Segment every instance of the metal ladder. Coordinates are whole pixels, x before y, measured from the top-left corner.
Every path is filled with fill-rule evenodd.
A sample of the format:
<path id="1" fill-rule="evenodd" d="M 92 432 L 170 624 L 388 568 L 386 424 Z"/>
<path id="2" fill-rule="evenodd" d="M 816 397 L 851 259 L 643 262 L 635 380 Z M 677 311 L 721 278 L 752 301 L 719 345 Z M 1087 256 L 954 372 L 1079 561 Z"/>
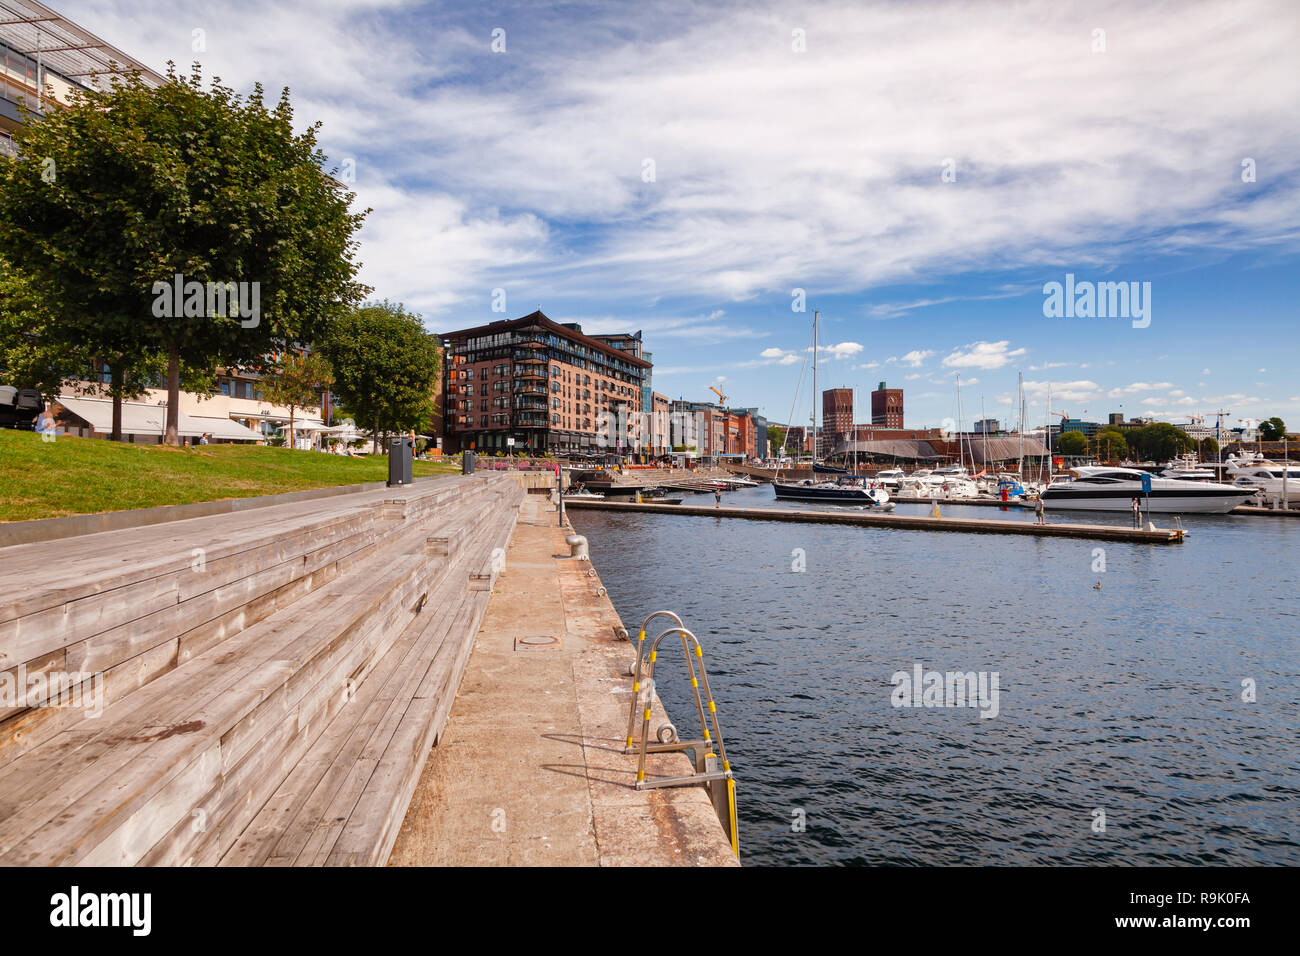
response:
<path id="1" fill-rule="evenodd" d="M 625 750 L 625 754 L 638 753 L 637 790 L 665 787 L 701 785 L 709 795 L 735 854 L 740 856 L 736 815 L 735 783 L 717 718 L 717 709 L 709 685 L 700 642 L 674 612 L 658 610 L 644 620 L 639 630 Z M 703 735 L 700 739 L 681 740 L 671 722 L 661 726 L 657 734 L 658 743 L 650 743 L 649 737 L 654 691 L 654 677 L 660 641 L 673 633 L 680 637 Z M 696 771 L 691 774 L 647 780 L 645 770 L 647 753 L 691 752 Z M 646 645 L 647 628 L 651 621 L 660 616 L 670 618 L 676 625 L 661 632 Z M 642 713 L 639 743 L 634 735 L 639 709 Z"/>

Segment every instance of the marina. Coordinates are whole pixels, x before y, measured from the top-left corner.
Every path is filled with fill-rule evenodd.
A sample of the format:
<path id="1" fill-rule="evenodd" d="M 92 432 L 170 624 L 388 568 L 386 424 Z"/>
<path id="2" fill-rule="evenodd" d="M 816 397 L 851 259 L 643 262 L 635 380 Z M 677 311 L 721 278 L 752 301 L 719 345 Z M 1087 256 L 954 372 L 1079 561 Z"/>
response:
<path id="1" fill-rule="evenodd" d="M 566 499 L 566 507 L 574 509 L 653 514 L 672 514 L 722 518 L 738 518 L 761 521 L 856 525 L 869 527 L 938 532 L 961 532 L 973 534 L 1007 534 L 1037 537 L 1085 538 L 1158 544 L 1180 543 L 1185 535 L 1182 529 L 1144 529 L 1103 525 L 1054 523 L 1041 525 L 1022 521 L 1003 521 L 979 518 L 935 517 L 915 515 L 877 514 L 846 511 L 842 509 L 814 511 L 752 507 L 667 506 L 651 503 L 622 502 L 610 500 L 591 501 L 578 499 Z"/>
<path id="2" fill-rule="evenodd" d="M 670 601 L 684 616 L 711 620 L 715 684 L 724 687 L 729 752 L 740 782 L 739 805 L 746 863 L 757 865 L 1195 865 L 1300 865 L 1300 823 L 1293 811 L 1300 773 L 1291 752 L 1300 702 L 1294 601 L 1300 524 L 1238 515 L 1188 515 L 1186 542 L 1175 547 L 1064 537 L 1020 539 L 1008 535 L 918 534 L 840 523 L 829 505 L 826 522 L 723 520 L 703 510 L 677 514 L 572 509 L 621 616 L 632 620 Z M 920 661 L 927 667 L 999 673 L 1002 709 L 994 721 L 963 711 L 891 708 L 889 676 Z M 728 497 L 746 510 L 795 509 L 754 488 Z M 690 696 L 669 685 L 661 691 L 671 712 L 690 713 Z M 978 521 L 987 508 L 951 503 L 943 514 Z M 1104 838 L 1089 829 L 1095 808 L 1104 808 L 1110 826 Z M 1242 702 L 1242 681 L 1249 678 L 1262 690 L 1255 704 Z M 790 832 L 791 813 L 806 811 L 807 831 Z M 1111 516 L 1080 512 L 1072 522 L 1105 524 Z"/>

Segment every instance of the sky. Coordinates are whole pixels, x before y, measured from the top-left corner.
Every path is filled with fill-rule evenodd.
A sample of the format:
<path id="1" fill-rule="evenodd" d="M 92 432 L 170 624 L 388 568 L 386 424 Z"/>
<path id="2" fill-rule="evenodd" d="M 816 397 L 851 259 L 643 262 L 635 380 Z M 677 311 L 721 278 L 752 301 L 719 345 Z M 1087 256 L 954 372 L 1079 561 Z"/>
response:
<path id="1" fill-rule="evenodd" d="M 1017 375 L 1023 376 L 1031 426 L 1063 414 L 1101 422 L 1109 412 L 1179 421 L 1222 413 L 1225 425 L 1276 415 L 1300 425 L 1300 67 L 1300 2 L 1122 2 L 574 3 L 434 3 L 393 0 L 178 1 L 58 0 L 56 9 L 156 69 L 194 63 L 238 90 L 290 88 L 299 127 L 319 120 L 321 145 L 369 213 L 361 235 L 362 282 L 422 315 L 429 331 L 443 332 L 541 311 L 593 334 L 642 330 L 659 393 L 705 401 L 717 385 L 732 406 L 759 407 L 771 421 L 807 422 L 811 401 L 807 357 L 814 309 L 820 313 L 819 387 L 856 387 L 860 421 L 869 421 L 869 392 L 882 381 L 905 390 L 907 427 L 943 426 L 964 423 L 984 416 L 1015 424 Z M 1126 315 L 1047 315 L 1051 282 L 1075 287 L 1120 282 L 1139 293 Z"/>

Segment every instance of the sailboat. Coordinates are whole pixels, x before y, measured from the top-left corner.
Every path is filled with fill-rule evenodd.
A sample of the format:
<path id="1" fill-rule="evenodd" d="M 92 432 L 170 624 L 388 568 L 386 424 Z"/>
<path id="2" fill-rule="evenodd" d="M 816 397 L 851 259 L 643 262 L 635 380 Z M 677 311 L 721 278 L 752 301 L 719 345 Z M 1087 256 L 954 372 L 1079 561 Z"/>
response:
<path id="1" fill-rule="evenodd" d="M 813 478 L 795 482 L 781 482 L 778 473 L 772 483 L 776 499 L 850 504 L 891 511 L 894 506 L 884 488 L 873 486 L 866 477 L 821 465 L 818 454 L 818 441 L 819 433 L 817 417 L 817 365 L 819 341 L 819 311 L 814 310 L 812 359 L 813 363 L 812 392 Z M 820 480 L 817 475 L 834 475 Z"/>

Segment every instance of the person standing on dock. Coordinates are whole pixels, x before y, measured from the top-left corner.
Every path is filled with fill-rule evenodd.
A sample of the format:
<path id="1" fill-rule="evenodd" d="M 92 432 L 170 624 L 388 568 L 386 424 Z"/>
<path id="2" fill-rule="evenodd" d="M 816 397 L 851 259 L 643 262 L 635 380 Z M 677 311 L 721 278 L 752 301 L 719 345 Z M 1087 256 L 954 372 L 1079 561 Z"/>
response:
<path id="1" fill-rule="evenodd" d="M 1134 527 L 1139 527 L 1141 519 L 1141 509 L 1139 497 L 1133 496 L 1131 503 L 1131 511 L 1134 523 Z"/>
<path id="2" fill-rule="evenodd" d="M 720 508 L 720 504 L 722 495 L 720 488 L 715 488 L 715 508 Z"/>
<path id="3" fill-rule="evenodd" d="M 1036 523 L 1040 525 L 1045 525 L 1045 503 L 1040 494 L 1037 500 L 1035 508 L 1036 514 Z"/>

